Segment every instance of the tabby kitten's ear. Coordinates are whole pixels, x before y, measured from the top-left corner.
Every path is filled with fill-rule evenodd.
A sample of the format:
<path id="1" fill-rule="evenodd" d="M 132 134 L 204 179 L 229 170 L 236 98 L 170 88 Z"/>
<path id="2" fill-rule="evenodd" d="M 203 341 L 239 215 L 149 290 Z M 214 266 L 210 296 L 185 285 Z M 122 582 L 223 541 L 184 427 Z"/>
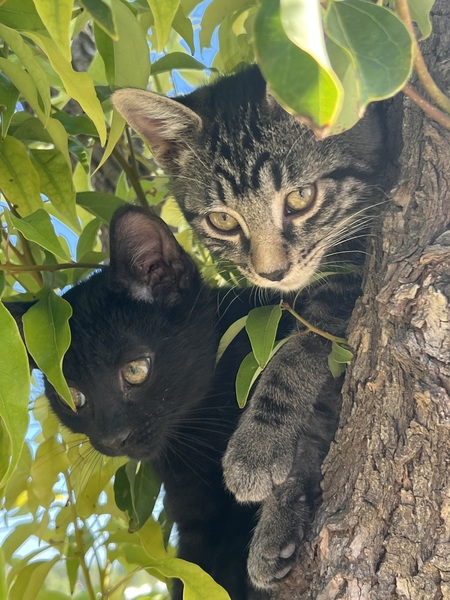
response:
<path id="1" fill-rule="evenodd" d="M 112 97 L 113 105 L 125 119 L 143 138 L 147 140 L 157 160 L 162 166 L 170 167 L 177 153 L 177 146 L 188 136 L 201 128 L 202 122 L 200 117 L 193 111 L 174 100 L 148 91 L 135 89 L 123 89 L 115 92 Z"/>
<path id="2" fill-rule="evenodd" d="M 111 222 L 110 231 L 110 287 L 125 289 L 130 296 L 137 300 L 143 300 L 151 303 L 161 300 L 166 304 L 172 305 L 180 301 L 182 293 L 189 288 L 196 273 L 196 267 L 190 258 L 177 242 L 167 225 L 158 217 L 148 210 L 133 206 L 127 206 L 117 210 Z"/>

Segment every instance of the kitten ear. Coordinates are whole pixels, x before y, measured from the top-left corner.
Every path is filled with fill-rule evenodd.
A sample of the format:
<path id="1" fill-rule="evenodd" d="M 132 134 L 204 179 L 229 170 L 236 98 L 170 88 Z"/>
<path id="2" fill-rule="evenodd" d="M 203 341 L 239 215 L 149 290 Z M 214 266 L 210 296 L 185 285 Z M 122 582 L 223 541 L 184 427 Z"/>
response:
<path id="1" fill-rule="evenodd" d="M 123 89 L 115 92 L 112 97 L 113 105 L 126 120 L 141 136 L 147 140 L 158 162 L 163 166 L 168 167 L 172 164 L 177 153 L 177 148 L 188 135 L 200 129 L 202 124 L 201 118 L 193 111 L 175 100 L 148 91 L 136 89 Z"/>
<path id="2" fill-rule="evenodd" d="M 181 299 L 181 295 L 190 287 L 197 272 L 194 263 L 177 242 L 166 223 L 148 210 L 133 206 L 128 206 L 119 209 L 114 215 L 110 227 L 110 285 L 115 288 L 119 287 L 126 290 L 129 295 L 135 299 L 153 303 L 159 300 L 167 304 L 175 304 Z"/>

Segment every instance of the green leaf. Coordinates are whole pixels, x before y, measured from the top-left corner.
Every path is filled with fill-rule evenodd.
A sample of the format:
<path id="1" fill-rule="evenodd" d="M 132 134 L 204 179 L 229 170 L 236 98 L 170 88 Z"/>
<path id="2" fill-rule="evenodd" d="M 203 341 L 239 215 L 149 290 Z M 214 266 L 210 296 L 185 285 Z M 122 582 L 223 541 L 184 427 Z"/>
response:
<path id="1" fill-rule="evenodd" d="M 160 483 L 153 471 L 147 463 L 130 460 L 125 466 L 125 472 L 129 481 L 131 505 L 127 509 L 130 518 L 129 527 L 129 532 L 134 532 L 140 529 L 150 517 L 155 503 L 160 491 Z"/>
<path id="2" fill-rule="evenodd" d="M 59 474 L 69 468 L 69 462 L 67 454 L 64 451 L 64 447 L 54 436 L 42 442 L 39 446 L 32 464 L 30 473 L 32 480 L 29 486 L 30 491 L 34 494 L 42 506 L 49 506 L 54 499 L 53 485 L 57 482 Z"/>
<path id="3" fill-rule="evenodd" d="M 328 365 L 333 377 L 337 378 L 341 376 L 345 371 L 346 365 L 352 361 L 353 357 L 353 353 L 348 349 L 344 347 L 339 343 L 333 342 L 331 352 L 328 357 Z"/>
<path id="4" fill-rule="evenodd" d="M 117 26 L 118 40 L 114 41 L 96 26 L 95 31 L 95 36 L 97 44 L 97 48 L 101 55 L 104 62 L 108 83 L 113 87 L 126 87 L 147 88 L 150 71 L 150 55 L 146 36 L 139 22 L 131 10 L 119 0 L 111 0 L 111 5 Z"/>
<path id="5" fill-rule="evenodd" d="M 60 53 L 54 41 L 42 35 L 27 32 L 26 35 L 32 39 L 46 54 L 52 67 L 60 77 L 65 89 L 70 96 L 78 102 L 84 111 L 90 118 L 96 127 L 101 143 L 104 144 L 106 140 L 106 126 L 103 111 L 100 102 L 97 97 L 92 80 L 88 73 L 76 72 L 72 67 L 70 61 L 66 60 Z"/>
<path id="6" fill-rule="evenodd" d="M 41 108 L 36 87 L 31 77 L 20 65 L 6 59 L 0 58 L 0 68 L 11 80 L 24 96 L 37 115 L 56 146 L 63 155 L 70 166 L 70 159 L 68 151 L 68 136 L 62 124 L 55 119 L 47 117 Z"/>
<path id="7" fill-rule="evenodd" d="M 4 435 L 0 430 L 1 448 L 7 450 L 7 460 L 0 461 L 0 488 L 4 485 L 17 465 L 21 452 L 28 425 L 28 402 L 30 387 L 29 367 L 27 354 L 16 323 L 9 311 L 0 302 L 0 329 L 1 333 L 0 356 L 0 422 Z M 6 458 L 3 452 L 1 457 Z"/>
<path id="8" fill-rule="evenodd" d="M 180 0 L 165 0 L 162 2 L 159 0 L 147 0 L 148 3 L 152 11 L 154 19 L 157 38 L 157 51 L 162 52 L 168 40 L 172 25 L 172 23 L 179 7 Z"/>
<path id="9" fill-rule="evenodd" d="M 66 261 L 72 260 L 61 245 L 56 234 L 49 215 L 44 209 L 38 209 L 37 211 L 22 219 L 16 217 L 11 212 L 10 218 L 15 228 L 23 234 L 25 238 L 38 244 L 52 253 Z"/>
<path id="10" fill-rule="evenodd" d="M 158 560 L 163 559 L 167 557 L 161 525 L 152 518 L 149 518 L 139 531 L 139 536 L 143 548 L 151 558 Z"/>
<path id="11" fill-rule="evenodd" d="M 86 225 L 83 230 L 79 238 L 77 243 L 76 254 L 76 258 L 78 262 L 82 262 L 83 257 L 89 252 L 93 250 L 95 245 L 98 240 L 98 234 L 100 227 L 102 223 L 100 219 L 95 218 Z"/>
<path id="12" fill-rule="evenodd" d="M 115 21 L 115 17 L 111 7 L 111 0 L 79 0 L 80 5 L 84 7 L 89 13 L 97 25 L 113 40 L 118 40 L 117 26 Z"/>
<path id="13" fill-rule="evenodd" d="M 244 407 L 251 389 L 257 378 L 263 370 L 258 364 L 254 356 L 253 352 L 250 352 L 243 360 L 239 368 L 236 378 L 235 386 L 237 401 L 240 408 Z"/>
<path id="14" fill-rule="evenodd" d="M 51 108 L 50 89 L 49 81 L 45 72 L 37 60 L 31 47 L 25 43 L 21 35 L 16 31 L 0 23 L 0 38 L 3 38 L 4 42 L 8 44 L 21 62 L 24 68 L 31 79 L 38 92 L 40 101 L 40 105 L 45 115 L 45 120 L 49 117 Z"/>
<path id="15" fill-rule="evenodd" d="M 436 0 L 408 0 L 409 9 L 411 14 L 412 20 L 416 22 L 422 34 L 421 40 L 426 39 L 431 34 L 432 28 L 430 17 L 430 12 Z"/>
<path id="16" fill-rule="evenodd" d="M 70 40 L 70 23 L 72 15 L 73 0 L 34 0 L 35 7 L 48 32 L 55 43 L 59 51 L 67 61 L 71 61 Z"/>
<path id="17" fill-rule="evenodd" d="M 25 146 L 18 140 L 8 135 L 3 141 L 0 141 L 0 186 L 7 200 L 16 207 L 19 213 L 23 216 L 30 214 L 42 206 L 42 200 L 39 193 L 40 189 L 40 179 L 36 169 L 32 163 Z"/>
<path id="18" fill-rule="evenodd" d="M 265 367 L 270 357 L 274 344 L 279 322 L 282 314 L 280 305 L 266 306 L 253 309 L 249 312 L 245 325 L 251 344 L 254 356 L 261 369 Z"/>
<path id="19" fill-rule="evenodd" d="M 72 225 L 75 229 L 79 230 L 79 224 L 76 212 L 75 193 L 72 177 L 72 172 L 63 155 L 57 150 L 44 149 L 40 150 L 31 149 L 30 154 L 34 165 L 39 175 L 41 184 L 40 191 L 48 197 L 56 211 Z"/>
<path id="20" fill-rule="evenodd" d="M 188 54 L 181 52 L 173 52 L 166 55 L 154 62 L 151 67 L 151 74 L 152 76 L 175 69 L 188 69 L 205 70 L 209 67 L 198 61 Z"/>
<path id="21" fill-rule="evenodd" d="M 106 193 L 96 192 L 92 192 L 81 192 L 76 195 L 76 202 L 95 216 L 99 217 L 103 221 L 107 223 L 111 221 L 112 216 L 116 209 L 126 204 L 126 202 L 120 198 Z"/>
<path id="22" fill-rule="evenodd" d="M 225 19 L 234 13 L 253 6 L 255 4 L 254 0 L 212 0 L 205 9 L 201 22 L 200 41 L 200 46 L 203 48 L 211 46 L 211 41 L 212 35 L 217 26 L 221 24 Z"/>
<path id="23" fill-rule="evenodd" d="M 64 355 L 69 347 L 71 338 L 68 321 L 73 312 L 69 303 L 54 293 L 50 291 L 28 310 L 23 319 L 24 333 L 28 350 L 40 369 L 45 375 L 58 394 L 62 397 L 73 410 L 75 409 L 67 383 L 62 372 L 62 363 Z"/>
<path id="24" fill-rule="evenodd" d="M 111 123 L 108 138 L 107 144 L 105 150 L 99 163 L 94 172 L 95 173 L 100 169 L 112 153 L 118 141 L 121 137 L 124 130 L 125 124 L 125 120 L 115 109 L 112 114 Z"/>
<path id="25" fill-rule="evenodd" d="M 409 78 L 412 67 L 412 54 L 411 39 L 405 26 L 395 13 L 368 0 L 345 0 L 331 3 L 326 14 L 325 23 L 326 31 L 332 40 L 348 52 L 353 61 L 359 85 L 360 115 L 371 101 L 384 99 L 392 96 L 400 90 Z"/>
<path id="26" fill-rule="evenodd" d="M 16 105 L 19 97 L 19 92 L 10 80 L 2 73 L 0 73 L 0 106 L 1 128 L 1 136 L 3 139 L 6 135 L 13 115 L 16 109 Z"/>
<path id="27" fill-rule="evenodd" d="M 189 47 L 192 54 L 196 53 L 195 52 L 194 35 L 192 22 L 189 18 L 185 16 L 181 3 L 173 20 L 172 26 L 177 33 L 183 38 Z"/>
<path id="28" fill-rule="evenodd" d="M 10 598 L 21 598 L 29 600 L 35 600 L 36 597 L 50 571 L 60 559 L 59 555 L 50 560 L 41 560 L 26 564 L 23 567 L 18 573 L 10 590 Z"/>
<path id="29" fill-rule="evenodd" d="M 280 8 L 280 0 L 263 0 L 255 18 L 254 32 L 257 61 L 274 97 L 287 111 L 295 115 L 314 129 L 317 135 L 322 135 L 333 122 L 340 108 L 342 92 L 340 84 L 331 68 L 321 64 L 307 52 L 293 43 L 284 30 L 287 18 L 285 9 L 282 15 Z M 313 22 L 295 21 L 295 27 L 289 30 L 292 37 L 296 33 L 296 43 L 304 43 L 305 47 L 310 49 L 311 42 L 308 37 L 302 42 L 301 32 L 311 27 L 317 33 L 322 27 L 317 8 L 304 12 Z M 306 3 L 298 0 L 291 3 L 295 9 L 292 13 L 301 15 Z M 317 51 L 317 55 L 324 61 L 323 53 Z M 317 5 L 309 1 L 308 6 Z M 322 47 L 320 42 L 318 48 Z"/>
<path id="30" fill-rule="evenodd" d="M 228 347 L 239 333 L 243 329 L 245 325 L 247 320 L 247 315 L 239 319 L 230 325 L 226 331 L 221 338 L 218 348 L 216 358 L 216 364 L 219 362 L 222 356 Z"/>
<path id="31" fill-rule="evenodd" d="M 85 115 L 72 115 L 65 112 L 58 112 L 54 114 L 54 119 L 62 123 L 66 131 L 71 135 L 78 135 L 82 134 L 94 137 L 98 137 L 98 132 L 90 119 Z"/>
<path id="32" fill-rule="evenodd" d="M 178 578 L 182 580 L 184 584 L 184 600 L 230 600 L 228 593 L 218 584 L 214 581 L 212 577 L 201 569 L 198 565 L 191 563 L 179 558 L 168 558 L 162 561 L 155 561 L 151 566 L 150 572 L 156 571 L 165 577 Z"/>
<path id="33" fill-rule="evenodd" d="M 0 22 L 13 29 L 33 31 L 45 30 L 45 28 L 36 10 L 33 0 L 7 0 L 0 5 Z"/>

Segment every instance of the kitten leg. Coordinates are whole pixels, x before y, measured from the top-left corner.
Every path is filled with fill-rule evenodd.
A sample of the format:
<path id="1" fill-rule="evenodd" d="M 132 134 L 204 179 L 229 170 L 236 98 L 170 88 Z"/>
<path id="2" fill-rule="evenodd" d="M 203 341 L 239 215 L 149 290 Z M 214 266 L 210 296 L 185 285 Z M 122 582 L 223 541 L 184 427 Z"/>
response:
<path id="1" fill-rule="evenodd" d="M 289 573 L 296 561 L 299 546 L 307 526 L 311 519 L 315 504 L 320 496 L 320 468 L 323 454 L 318 439 L 312 442 L 308 440 L 305 444 L 300 442 L 295 460 L 295 466 L 284 483 L 274 488 L 273 492 L 262 504 L 259 521 L 254 533 L 250 548 L 247 566 L 250 580 L 257 589 L 270 589 Z"/>
<path id="2" fill-rule="evenodd" d="M 270 496 L 274 487 L 283 483 L 291 473 L 300 439 L 307 444 L 309 440 L 318 438 L 321 458 L 325 455 L 337 424 L 339 390 L 340 384 L 333 379 L 327 365 L 328 346 L 318 338 L 310 337 L 306 339 L 294 338 L 285 344 L 270 362 L 263 373 L 247 409 L 241 418 L 237 429 L 231 438 L 223 460 L 224 473 L 226 485 L 240 502 L 262 501 Z M 316 477 L 320 480 L 320 464 Z"/>

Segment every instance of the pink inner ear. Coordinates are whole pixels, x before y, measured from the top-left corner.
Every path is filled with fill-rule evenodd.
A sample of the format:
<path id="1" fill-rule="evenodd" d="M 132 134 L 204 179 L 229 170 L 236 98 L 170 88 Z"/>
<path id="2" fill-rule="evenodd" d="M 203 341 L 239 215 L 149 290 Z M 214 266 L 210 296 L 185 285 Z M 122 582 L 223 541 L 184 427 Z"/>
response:
<path id="1" fill-rule="evenodd" d="M 179 248 L 172 234 L 166 224 L 158 218 L 143 214 L 139 213 L 128 213 L 124 219 L 123 228 L 127 231 L 126 239 L 127 251 L 132 260 L 132 264 L 138 266 L 151 266 L 152 263 L 162 258 L 168 264 L 179 258 L 180 253 Z"/>
<path id="2" fill-rule="evenodd" d="M 165 120 L 147 117 L 138 113 L 133 119 L 132 126 L 146 139 L 147 139 L 151 147 L 155 152 L 164 151 L 166 147 L 175 137 L 170 135 L 170 131 Z"/>

